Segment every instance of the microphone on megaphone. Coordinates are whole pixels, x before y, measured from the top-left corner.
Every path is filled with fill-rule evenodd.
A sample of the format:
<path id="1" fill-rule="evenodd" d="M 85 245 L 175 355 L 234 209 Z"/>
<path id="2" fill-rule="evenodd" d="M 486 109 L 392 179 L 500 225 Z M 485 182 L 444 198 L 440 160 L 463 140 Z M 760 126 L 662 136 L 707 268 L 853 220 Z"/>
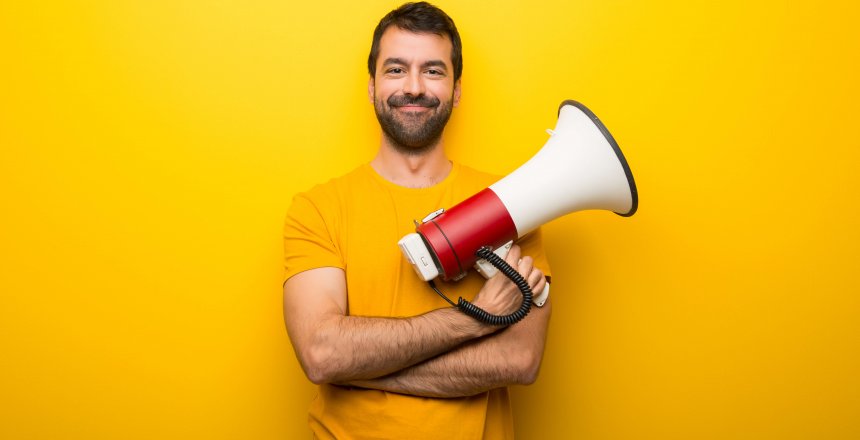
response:
<path id="1" fill-rule="evenodd" d="M 441 209 L 425 217 L 413 233 L 408 234 L 397 243 L 422 280 L 430 282 L 435 291 L 452 304 L 431 282 L 440 275 L 444 280 L 457 280 L 466 275 L 468 269 L 479 262 L 479 271 L 489 278 L 486 262 L 497 268 L 514 281 L 524 295 L 520 309 L 508 315 L 491 315 L 461 297 L 456 305 L 461 311 L 482 321 L 496 325 L 510 325 L 524 318 L 531 308 L 532 294 L 527 282 L 502 259 L 510 243 L 545 223 L 568 213 L 592 209 L 610 210 L 624 217 L 634 215 L 638 206 L 638 193 L 628 163 L 613 137 L 592 111 L 577 101 L 565 100 L 559 107 L 557 124 L 546 144 L 530 160 L 513 172 L 480 192 L 447 210 Z M 543 306 L 549 285 L 535 303 Z"/>

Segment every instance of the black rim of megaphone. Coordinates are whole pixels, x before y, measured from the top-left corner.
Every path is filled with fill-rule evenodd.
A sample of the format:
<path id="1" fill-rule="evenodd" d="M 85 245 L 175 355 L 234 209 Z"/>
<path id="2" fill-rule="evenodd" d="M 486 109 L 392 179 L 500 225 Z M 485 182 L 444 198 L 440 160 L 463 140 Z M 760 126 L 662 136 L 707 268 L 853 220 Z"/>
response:
<path id="1" fill-rule="evenodd" d="M 560 114 L 561 109 L 567 105 L 575 106 L 585 113 L 595 124 L 612 147 L 624 170 L 630 189 L 632 201 L 630 210 L 625 213 L 615 213 L 621 216 L 626 217 L 632 216 L 638 210 L 638 194 L 635 182 L 629 166 L 620 148 L 609 131 L 594 113 L 585 106 L 579 102 L 574 100 L 565 100 L 560 104 L 558 112 Z"/>

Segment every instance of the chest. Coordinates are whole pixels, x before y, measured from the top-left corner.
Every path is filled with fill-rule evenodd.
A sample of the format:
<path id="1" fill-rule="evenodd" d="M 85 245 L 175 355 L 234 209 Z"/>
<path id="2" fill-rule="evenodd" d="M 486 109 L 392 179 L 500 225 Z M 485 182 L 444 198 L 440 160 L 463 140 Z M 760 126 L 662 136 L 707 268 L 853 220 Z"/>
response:
<path id="1" fill-rule="evenodd" d="M 413 268 L 402 255 L 397 245 L 398 240 L 415 230 L 414 220 L 419 220 L 436 209 L 451 205 L 453 197 L 446 193 L 417 195 L 401 194 L 391 194 L 385 191 L 378 191 L 346 200 L 342 214 L 342 231 L 338 240 L 346 265 L 349 314 L 365 316 L 412 316 L 449 305 L 415 274 Z M 467 279 L 447 287 L 454 302 L 460 295 L 470 300 L 481 286 L 483 280 L 471 280 Z"/>

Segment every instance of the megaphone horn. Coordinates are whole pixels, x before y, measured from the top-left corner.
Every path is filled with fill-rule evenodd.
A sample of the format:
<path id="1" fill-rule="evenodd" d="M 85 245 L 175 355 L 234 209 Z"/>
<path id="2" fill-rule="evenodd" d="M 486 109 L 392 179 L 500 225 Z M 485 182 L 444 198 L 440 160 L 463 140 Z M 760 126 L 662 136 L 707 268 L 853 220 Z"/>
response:
<path id="1" fill-rule="evenodd" d="M 586 107 L 577 101 L 565 100 L 559 107 L 557 124 L 543 148 L 521 167 L 484 190 L 434 217 L 429 217 L 416 228 L 420 244 L 426 243 L 432 251 L 416 270 L 427 281 L 441 274 L 445 280 L 455 279 L 465 273 L 476 261 L 475 252 L 485 246 L 496 248 L 529 232 L 543 224 L 568 213 L 591 209 L 611 210 L 622 216 L 632 216 L 638 208 L 638 195 L 634 179 L 629 166 L 617 143 L 601 121 Z"/>
<path id="2" fill-rule="evenodd" d="M 546 144 L 526 163 L 494 184 L 446 211 L 440 210 L 427 217 L 416 229 L 416 233 L 409 234 L 398 243 L 403 253 L 426 282 L 440 275 L 446 280 L 459 279 L 479 260 L 476 251 L 486 247 L 496 249 L 554 219 L 571 212 L 592 209 L 610 210 L 622 216 L 632 216 L 638 208 L 638 194 L 630 168 L 616 141 L 594 113 L 577 101 L 565 100 L 559 107 L 557 124 Z"/>

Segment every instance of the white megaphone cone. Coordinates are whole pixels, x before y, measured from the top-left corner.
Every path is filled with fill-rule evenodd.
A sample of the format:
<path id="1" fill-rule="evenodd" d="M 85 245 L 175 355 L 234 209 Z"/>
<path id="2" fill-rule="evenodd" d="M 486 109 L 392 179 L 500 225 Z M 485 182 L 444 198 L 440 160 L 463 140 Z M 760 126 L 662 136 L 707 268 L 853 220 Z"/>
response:
<path id="1" fill-rule="evenodd" d="M 619 147 L 607 129 L 591 111 L 576 101 L 566 100 L 560 106 L 557 124 L 543 148 L 525 164 L 493 185 L 446 211 L 440 210 L 426 217 L 415 232 L 400 240 L 398 244 L 423 280 L 429 281 L 441 275 L 445 280 L 458 279 L 481 258 L 475 252 L 483 248 L 499 249 L 543 224 L 568 213 L 591 209 L 609 210 L 623 216 L 632 216 L 638 208 L 638 196 L 632 173 Z"/>
<path id="2" fill-rule="evenodd" d="M 638 203 L 636 187 L 628 165 L 621 151 L 609 132 L 591 111 L 578 102 L 566 101 L 560 106 L 558 122 L 549 139 L 541 150 L 526 163 L 513 172 L 490 187 L 506 207 L 516 226 L 519 237 L 554 219 L 571 212 L 592 209 L 600 209 L 613 211 L 623 216 L 629 216 L 635 213 Z"/>

